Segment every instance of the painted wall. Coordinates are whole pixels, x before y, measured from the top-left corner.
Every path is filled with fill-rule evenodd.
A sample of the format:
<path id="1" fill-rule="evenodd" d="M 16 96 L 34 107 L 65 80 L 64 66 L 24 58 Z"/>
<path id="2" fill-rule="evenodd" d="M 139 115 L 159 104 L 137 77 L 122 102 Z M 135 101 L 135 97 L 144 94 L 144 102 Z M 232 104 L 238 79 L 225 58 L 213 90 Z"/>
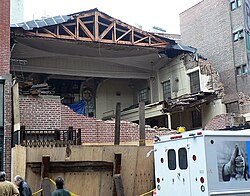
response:
<path id="1" fill-rule="evenodd" d="M 144 88 L 145 88 L 149 87 L 147 81 L 145 80 L 122 79 L 121 79 L 108 79 L 101 83 L 98 88 L 96 94 L 96 118 L 101 119 L 106 116 L 110 115 L 115 114 L 116 103 L 119 102 L 121 103 L 121 110 L 122 110 L 131 106 L 138 103 L 138 91 Z"/>

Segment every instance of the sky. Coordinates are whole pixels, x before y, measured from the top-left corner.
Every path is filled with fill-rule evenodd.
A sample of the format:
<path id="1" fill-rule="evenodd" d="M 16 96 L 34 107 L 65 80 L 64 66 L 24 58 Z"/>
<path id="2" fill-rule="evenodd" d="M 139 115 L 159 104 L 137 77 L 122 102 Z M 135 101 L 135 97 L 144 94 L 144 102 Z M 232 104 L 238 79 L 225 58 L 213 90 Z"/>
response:
<path id="1" fill-rule="evenodd" d="M 48 17 L 60 15 L 65 15 L 83 11 L 96 8 L 100 11 L 105 13 L 112 17 L 134 26 L 141 25 L 143 30 L 148 31 L 154 26 L 159 27 L 163 29 L 168 33 L 180 33 L 179 24 L 179 14 L 197 3 L 201 1 L 201 0 L 134 0 L 24 0 L 24 20 L 27 21 L 35 19 L 41 19 L 42 16 L 48 16 Z"/>

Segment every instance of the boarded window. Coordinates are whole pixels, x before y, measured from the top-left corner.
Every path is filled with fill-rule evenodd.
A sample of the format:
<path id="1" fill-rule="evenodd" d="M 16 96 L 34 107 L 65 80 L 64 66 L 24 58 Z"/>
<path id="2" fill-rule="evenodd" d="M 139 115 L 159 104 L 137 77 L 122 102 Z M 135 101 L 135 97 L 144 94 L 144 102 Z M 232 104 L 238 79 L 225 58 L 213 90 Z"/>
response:
<path id="1" fill-rule="evenodd" d="M 167 155 L 168 153 L 168 166 L 169 170 L 175 170 L 176 168 L 176 153 L 174 149 L 169 149 Z"/>
<path id="2" fill-rule="evenodd" d="M 199 75 L 199 71 L 194 71 L 196 72 L 193 72 L 189 74 L 190 80 L 190 85 L 191 93 L 195 93 L 200 92 L 200 82 Z"/>
<path id="3" fill-rule="evenodd" d="M 170 80 L 166 81 L 162 83 L 163 92 L 163 96 L 164 100 L 169 99 L 171 99 L 171 87 Z"/>

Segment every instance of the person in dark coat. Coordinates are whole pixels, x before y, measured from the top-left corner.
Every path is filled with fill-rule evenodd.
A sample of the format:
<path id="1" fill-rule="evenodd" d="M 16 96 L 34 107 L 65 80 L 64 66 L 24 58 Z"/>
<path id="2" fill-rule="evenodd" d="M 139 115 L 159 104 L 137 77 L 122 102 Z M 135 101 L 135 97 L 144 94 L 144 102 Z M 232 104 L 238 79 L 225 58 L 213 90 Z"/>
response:
<path id="1" fill-rule="evenodd" d="M 17 175 L 16 177 L 15 175 L 14 181 L 15 179 L 15 183 L 18 187 L 18 191 L 19 189 L 20 196 L 32 196 L 32 192 L 30 187 L 28 183 L 19 175 Z"/>
<path id="2" fill-rule="evenodd" d="M 52 192 L 51 196 L 69 196 L 71 195 L 70 192 L 65 189 L 64 188 L 64 181 L 62 177 L 58 177 L 55 181 L 57 189 Z"/>

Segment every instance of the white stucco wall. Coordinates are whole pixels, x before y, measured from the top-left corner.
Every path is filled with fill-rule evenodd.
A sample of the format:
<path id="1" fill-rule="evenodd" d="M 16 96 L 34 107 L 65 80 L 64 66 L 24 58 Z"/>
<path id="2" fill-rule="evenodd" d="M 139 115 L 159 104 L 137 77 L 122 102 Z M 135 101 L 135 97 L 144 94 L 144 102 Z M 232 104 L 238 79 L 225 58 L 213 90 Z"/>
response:
<path id="1" fill-rule="evenodd" d="M 131 96 L 133 93 L 133 89 L 128 86 L 129 82 L 128 80 L 116 79 L 108 79 L 102 83 L 98 89 L 96 96 L 96 117 L 100 119 L 104 117 L 102 113 L 111 111 L 110 115 L 113 111 L 115 115 L 116 102 L 120 102 L 121 104 L 121 110 L 132 105 L 133 105 L 133 97 Z M 120 96 L 116 94 L 120 92 Z"/>
<path id="2" fill-rule="evenodd" d="M 157 75 L 158 77 L 158 86 L 159 92 L 158 90 L 159 101 L 163 100 L 163 94 L 162 83 L 166 81 L 170 80 L 172 92 L 172 98 L 174 98 L 190 92 L 190 88 L 189 79 L 188 75 L 186 74 L 186 70 L 182 60 L 179 60 L 179 58 L 176 58 L 167 65 L 166 66 L 159 70 Z M 176 89 L 176 93 L 172 91 Z"/>

